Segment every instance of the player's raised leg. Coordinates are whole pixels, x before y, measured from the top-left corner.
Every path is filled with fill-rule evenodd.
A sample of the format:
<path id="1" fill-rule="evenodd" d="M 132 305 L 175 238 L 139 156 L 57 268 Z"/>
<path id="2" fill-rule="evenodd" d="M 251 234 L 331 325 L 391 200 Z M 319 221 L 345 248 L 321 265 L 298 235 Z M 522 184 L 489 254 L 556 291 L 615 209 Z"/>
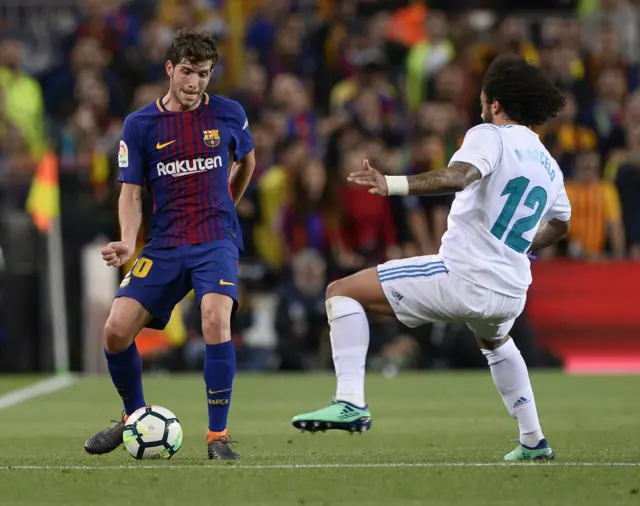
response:
<path id="1" fill-rule="evenodd" d="M 145 405 L 142 383 L 142 362 L 134 340 L 139 332 L 151 318 L 149 314 L 139 302 L 129 297 L 121 297 L 114 300 L 110 314 L 104 329 L 105 353 L 109 371 L 114 385 L 122 399 L 124 406 L 124 416 L 115 424 L 95 434 L 86 441 L 84 448 L 89 454 L 101 454 L 108 453 L 114 450 L 121 444 L 125 421 L 127 416 Z"/>
<path id="2" fill-rule="evenodd" d="M 371 427 L 371 415 L 364 398 L 364 385 L 367 353 L 369 345 L 369 326 L 365 310 L 390 315 L 394 314 L 383 292 L 376 268 L 370 268 L 330 284 L 327 290 L 326 299 L 327 315 L 331 330 L 330 334 L 333 358 L 337 381 L 336 395 L 328 406 L 316 411 L 295 416 L 291 423 L 298 429 L 311 431 L 336 429 L 363 433 Z"/>
<path id="3" fill-rule="evenodd" d="M 518 421 L 520 437 L 518 447 L 503 457 L 508 461 L 545 460 L 555 459 L 554 451 L 549 446 L 541 428 L 531 384 L 526 364 L 513 340 L 508 335 L 503 339 L 494 340 L 481 337 L 476 331 L 476 336 L 483 353 L 487 359 L 494 382 L 510 415 Z M 513 322 L 509 322 L 506 326 L 510 328 Z"/>
<path id="4" fill-rule="evenodd" d="M 231 341 L 230 321 L 234 302 L 229 296 L 217 293 L 206 293 L 202 299 L 201 306 L 203 335 L 206 343 L 206 352 L 204 368 L 204 377 L 207 394 L 208 412 L 208 428 L 206 440 L 208 447 L 209 459 L 232 460 L 239 458 L 239 454 L 230 446 L 232 442 L 227 433 L 228 416 L 230 408 L 232 389 L 236 364 L 235 349 Z"/>

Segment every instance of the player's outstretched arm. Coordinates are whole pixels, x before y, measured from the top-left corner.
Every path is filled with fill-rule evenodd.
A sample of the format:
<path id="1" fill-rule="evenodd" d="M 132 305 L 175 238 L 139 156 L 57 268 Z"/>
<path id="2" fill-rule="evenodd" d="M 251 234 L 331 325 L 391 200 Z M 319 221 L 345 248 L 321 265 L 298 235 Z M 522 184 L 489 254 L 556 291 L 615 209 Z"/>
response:
<path id="1" fill-rule="evenodd" d="M 245 157 L 240 160 L 236 161 L 232 167 L 230 177 L 230 185 L 234 204 L 237 206 L 245 192 L 253 174 L 256 164 L 254 151 L 252 149 Z"/>
<path id="2" fill-rule="evenodd" d="M 567 235 L 570 230 L 570 221 L 564 221 L 556 219 L 553 219 L 549 221 L 541 224 L 532 242 L 530 250 L 535 251 L 539 250 L 555 244 Z"/>
<path id="3" fill-rule="evenodd" d="M 363 170 L 349 175 L 348 181 L 358 185 L 370 187 L 369 193 L 383 196 L 390 195 L 437 195 L 453 193 L 464 190 L 467 186 L 482 177 L 480 171 L 472 164 L 458 161 L 451 163 L 449 167 L 411 176 L 384 176 L 378 171 L 369 165 L 368 160 L 364 160 Z"/>
<path id="4" fill-rule="evenodd" d="M 472 183 L 482 178 L 482 176 L 479 170 L 472 164 L 465 162 L 456 161 L 446 168 L 439 169 L 420 174 L 407 177 L 408 181 L 408 189 L 409 195 L 437 195 L 455 193 L 463 190 Z"/>

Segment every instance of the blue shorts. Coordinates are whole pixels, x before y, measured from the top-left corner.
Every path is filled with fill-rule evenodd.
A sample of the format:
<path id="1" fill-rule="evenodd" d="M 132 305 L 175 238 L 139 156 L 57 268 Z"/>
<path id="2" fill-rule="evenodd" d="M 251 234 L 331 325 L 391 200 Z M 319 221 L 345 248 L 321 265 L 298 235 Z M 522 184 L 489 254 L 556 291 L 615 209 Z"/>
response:
<path id="1" fill-rule="evenodd" d="M 147 246 L 141 251 L 134 265 L 124 278 L 115 297 L 129 297 L 137 301 L 152 315 L 153 319 L 146 327 L 161 330 L 167 325 L 174 308 L 193 288 L 199 308 L 205 293 L 218 293 L 226 295 L 234 300 L 234 311 L 237 306 L 238 296 L 238 272 L 239 252 L 237 247 L 229 240 L 224 239 L 203 244 L 189 245 L 166 249 L 159 249 Z"/>

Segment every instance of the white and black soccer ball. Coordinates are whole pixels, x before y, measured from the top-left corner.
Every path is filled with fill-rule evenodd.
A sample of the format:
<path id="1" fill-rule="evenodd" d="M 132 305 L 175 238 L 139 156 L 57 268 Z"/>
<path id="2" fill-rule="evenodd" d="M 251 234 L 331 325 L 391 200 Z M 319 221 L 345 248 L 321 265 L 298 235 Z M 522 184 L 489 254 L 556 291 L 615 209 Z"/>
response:
<path id="1" fill-rule="evenodd" d="M 130 455 L 137 459 L 170 459 L 175 455 L 182 445 L 183 433 L 181 425 L 175 414 L 166 408 L 159 406 L 147 406 L 137 410 L 129 416 L 124 427 L 123 440 L 125 446 Z"/>

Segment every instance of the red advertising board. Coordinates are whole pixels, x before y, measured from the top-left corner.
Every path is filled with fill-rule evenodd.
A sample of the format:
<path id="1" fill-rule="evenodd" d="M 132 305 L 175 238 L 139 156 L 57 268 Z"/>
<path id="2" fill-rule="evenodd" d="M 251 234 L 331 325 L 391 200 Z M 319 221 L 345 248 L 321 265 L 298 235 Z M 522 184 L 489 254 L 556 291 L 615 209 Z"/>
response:
<path id="1" fill-rule="evenodd" d="M 539 339 L 548 348 L 563 358 L 567 369 L 575 372 L 604 371 L 613 372 L 640 371 L 640 262 L 589 262 L 561 260 L 533 262 L 533 281 L 529 294 L 527 310 L 533 322 Z"/>

